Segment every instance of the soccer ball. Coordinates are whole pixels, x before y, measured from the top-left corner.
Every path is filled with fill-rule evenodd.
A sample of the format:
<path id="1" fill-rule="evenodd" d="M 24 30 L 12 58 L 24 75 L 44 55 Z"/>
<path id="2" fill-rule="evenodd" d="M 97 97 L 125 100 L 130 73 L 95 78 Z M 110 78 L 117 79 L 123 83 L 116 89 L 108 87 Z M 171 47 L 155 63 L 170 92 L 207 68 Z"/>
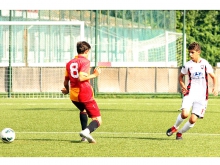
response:
<path id="1" fill-rule="evenodd" d="M 2 141 L 5 143 L 10 143 L 14 141 L 15 139 L 15 133 L 13 129 L 9 128 L 4 128 L 1 132 L 0 136 Z"/>

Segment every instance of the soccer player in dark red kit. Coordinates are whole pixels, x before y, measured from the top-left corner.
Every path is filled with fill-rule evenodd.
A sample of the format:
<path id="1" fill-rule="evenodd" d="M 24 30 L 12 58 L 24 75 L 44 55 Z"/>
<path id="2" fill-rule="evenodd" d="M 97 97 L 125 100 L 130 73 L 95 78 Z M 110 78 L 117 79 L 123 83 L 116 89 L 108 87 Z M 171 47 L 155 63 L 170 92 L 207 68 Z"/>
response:
<path id="1" fill-rule="evenodd" d="M 81 142 L 86 140 L 90 143 L 97 143 L 91 135 L 91 133 L 97 129 L 101 124 L 102 123 L 101 114 L 98 106 L 96 100 L 95 102 L 94 96 L 93 89 L 90 83 L 90 79 L 96 78 L 101 73 L 101 69 L 98 67 L 94 68 L 93 74 L 90 74 L 90 61 L 88 60 L 88 56 L 91 49 L 91 48 L 90 44 L 85 41 L 81 41 L 77 43 L 77 51 L 78 55 L 73 59 L 69 61 L 66 65 L 66 68 L 64 84 L 64 88 L 61 90 L 63 94 L 70 94 L 70 99 L 75 106 L 80 110 L 80 120 L 82 129 L 83 130 L 79 133 L 82 138 Z M 88 118 L 88 117 L 92 119 L 92 121 L 87 126 Z"/>

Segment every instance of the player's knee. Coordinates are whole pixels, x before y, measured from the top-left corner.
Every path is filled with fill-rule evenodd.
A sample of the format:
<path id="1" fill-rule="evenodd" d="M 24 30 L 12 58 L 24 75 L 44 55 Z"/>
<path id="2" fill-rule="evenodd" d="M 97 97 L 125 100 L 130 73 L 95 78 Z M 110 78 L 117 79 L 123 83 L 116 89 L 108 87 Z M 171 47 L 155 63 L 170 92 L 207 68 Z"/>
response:
<path id="1" fill-rule="evenodd" d="M 184 119 L 186 119 L 188 116 L 188 114 L 181 114 L 181 118 Z"/>
<path id="2" fill-rule="evenodd" d="M 97 118 L 92 118 L 92 120 L 96 120 L 98 122 L 99 126 L 102 124 L 102 120 L 101 117 L 95 117 Z"/>
<path id="3" fill-rule="evenodd" d="M 188 111 L 187 111 L 183 109 L 181 115 L 182 119 L 186 119 L 189 115 Z"/>
<path id="4" fill-rule="evenodd" d="M 100 118 L 97 119 L 99 123 L 99 127 L 102 123 L 102 119 Z"/>
<path id="5" fill-rule="evenodd" d="M 192 124 L 196 123 L 198 116 L 196 114 L 192 114 L 189 120 L 190 123 Z"/>
<path id="6" fill-rule="evenodd" d="M 196 122 L 192 122 L 191 120 L 189 120 L 190 126 L 189 125 L 190 128 L 194 127 L 195 123 Z"/>

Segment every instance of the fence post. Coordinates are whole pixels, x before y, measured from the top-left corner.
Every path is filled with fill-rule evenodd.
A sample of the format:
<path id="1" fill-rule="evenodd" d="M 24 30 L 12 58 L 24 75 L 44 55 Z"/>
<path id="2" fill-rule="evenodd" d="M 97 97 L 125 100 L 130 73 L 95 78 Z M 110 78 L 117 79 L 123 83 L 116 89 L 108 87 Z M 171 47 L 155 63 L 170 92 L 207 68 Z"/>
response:
<path id="1" fill-rule="evenodd" d="M 98 56 L 98 36 L 99 38 L 98 31 L 98 10 L 96 10 L 95 15 L 95 68 L 97 66 Z M 94 81 L 94 96 L 98 95 L 97 94 L 97 78 L 95 78 Z"/>
<path id="2" fill-rule="evenodd" d="M 12 82 L 12 73 L 11 58 L 11 54 L 12 56 L 11 51 L 12 46 L 11 48 L 12 42 L 12 30 L 11 26 L 13 25 L 9 25 L 9 65 L 8 70 L 9 68 L 8 73 L 8 98 L 11 98 L 11 94 Z M 9 22 L 10 20 L 11 22 L 12 16 L 12 10 L 10 10 Z"/>

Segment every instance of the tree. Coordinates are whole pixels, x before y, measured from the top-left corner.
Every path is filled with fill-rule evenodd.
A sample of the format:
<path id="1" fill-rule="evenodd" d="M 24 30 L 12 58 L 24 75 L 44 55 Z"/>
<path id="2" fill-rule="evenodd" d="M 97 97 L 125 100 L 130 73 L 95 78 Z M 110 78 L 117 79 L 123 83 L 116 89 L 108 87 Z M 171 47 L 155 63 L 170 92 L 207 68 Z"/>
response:
<path id="1" fill-rule="evenodd" d="M 185 19 L 186 27 L 185 31 L 186 33 L 186 39 L 187 45 L 190 43 L 194 41 L 198 42 L 201 44 L 202 50 L 201 57 L 203 57 L 207 59 L 212 65 L 212 66 L 216 66 L 217 62 L 220 62 L 220 15 L 220 11 L 216 10 L 188 10 L 190 11 L 186 11 Z M 176 29 L 178 32 L 182 31 L 183 27 L 183 11 L 176 11 L 176 20 L 177 24 Z"/>

